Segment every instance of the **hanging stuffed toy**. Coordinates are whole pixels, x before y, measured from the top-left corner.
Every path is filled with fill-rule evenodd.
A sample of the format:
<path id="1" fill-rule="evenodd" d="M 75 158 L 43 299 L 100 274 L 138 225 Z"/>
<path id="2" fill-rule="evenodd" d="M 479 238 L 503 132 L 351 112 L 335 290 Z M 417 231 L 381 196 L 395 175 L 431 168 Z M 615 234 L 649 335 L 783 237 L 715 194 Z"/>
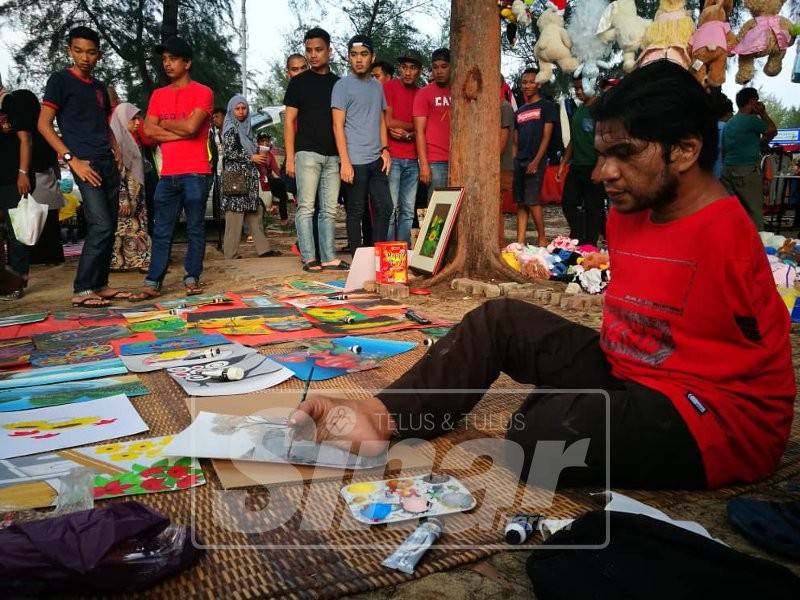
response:
<path id="1" fill-rule="evenodd" d="M 553 5 L 544 11 L 538 19 L 539 37 L 534 47 L 534 53 L 539 65 L 539 73 L 536 78 L 537 82 L 544 84 L 554 78 L 554 71 L 556 64 L 564 71 L 572 73 L 578 68 L 578 61 L 571 55 L 572 42 L 565 28 L 563 15 Z"/>
<path id="2" fill-rule="evenodd" d="M 647 29 L 643 42 L 645 48 L 638 62 L 638 66 L 643 66 L 658 59 L 667 59 L 689 69 L 691 62 L 688 47 L 692 35 L 695 29 L 694 21 L 685 7 L 685 0 L 661 0 L 654 20 Z"/>
<path id="3" fill-rule="evenodd" d="M 638 16 L 635 0 L 616 0 L 607 7 L 600 20 L 596 32 L 600 40 L 605 44 L 615 44 L 623 53 L 623 71 L 629 73 L 635 69 L 636 55 L 642 47 L 644 35 L 651 21 Z M 608 68 L 612 65 L 606 66 L 600 63 L 601 68 Z"/>
<path id="4" fill-rule="evenodd" d="M 737 43 L 737 38 L 733 33 L 728 22 L 728 17 L 732 9 L 733 0 L 707 0 L 698 22 L 698 28 L 692 36 L 689 46 L 692 62 L 691 71 L 697 80 L 705 87 L 721 88 L 726 79 L 727 58 L 732 52 Z"/>
<path id="5" fill-rule="evenodd" d="M 739 43 L 733 51 L 739 55 L 739 67 L 736 77 L 737 84 L 744 84 L 752 80 L 754 76 L 754 58 L 769 57 L 762 71 L 767 75 L 773 77 L 781 73 L 782 61 L 786 53 L 786 49 L 794 42 L 794 36 L 790 32 L 793 25 L 789 20 L 779 15 L 780 11 L 784 4 L 784 0 L 745 0 L 744 4 L 754 17 L 745 23 L 739 32 L 738 37 Z"/>
<path id="6" fill-rule="evenodd" d="M 583 0 L 579 11 L 574 11 L 566 30 L 573 42 L 573 54 L 582 63 L 575 73 L 575 77 L 581 77 L 584 91 L 587 95 L 592 96 L 596 94 L 596 83 L 601 71 L 597 61 L 602 62 L 610 53 L 611 48 L 610 44 L 601 40 L 596 34 L 598 25 L 607 7 L 606 0 Z"/>
<path id="7" fill-rule="evenodd" d="M 791 80 L 795 83 L 800 83 L 800 39 L 797 43 L 796 52 L 796 58 L 793 69 Z M 792 36 L 797 37 L 800 33 L 800 23 L 796 23 L 792 28 L 790 32 Z"/>

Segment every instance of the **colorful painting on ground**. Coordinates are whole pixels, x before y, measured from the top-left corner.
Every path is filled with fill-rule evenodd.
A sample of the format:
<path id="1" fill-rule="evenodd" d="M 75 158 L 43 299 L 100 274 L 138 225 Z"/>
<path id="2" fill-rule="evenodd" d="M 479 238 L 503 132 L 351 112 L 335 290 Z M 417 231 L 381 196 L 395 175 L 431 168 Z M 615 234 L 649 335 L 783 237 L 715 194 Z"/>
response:
<path id="1" fill-rule="evenodd" d="M 382 360 L 411 350 L 416 347 L 417 343 L 409 342 L 359 337 L 343 337 L 330 340 L 321 340 L 308 343 L 308 349 L 277 355 L 272 355 L 272 359 L 290 369 L 300 380 L 308 380 L 313 365 L 313 382 L 330 379 L 351 373 L 377 368 Z"/>
<path id="2" fill-rule="evenodd" d="M 0 390 L 80 380 L 127 373 L 127 368 L 118 358 L 114 358 L 76 365 L 62 365 L 40 368 L 0 372 Z"/>
<path id="3" fill-rule="evenodd" d="M 131 332 L 127 327 L 120 325 L 88 327 L 64 331 L 31 336 L 37 350 L 49 350 L 70 349 L 79 345 L 86 345 L 92 343 L 100 343 L 132 336 Z"/>
<path id="4" fill-rule="evenodd" d="M 191 366 L 204 363 L 210 360 L 226 360 L 232 356 L 256 352 L 239 344 L 229 343 L 229 344 L 191 350 L 175 350 L 158 353 L 129 356 L 122 356 L 121 359 L 130 371 L 139 373 L 144 372 L 151 372 L 172 367 Z"/>
<path id="5" fill-rule="evenodd" d="M 341 289 L 322 282 L 318 282 L 306 280 L 291 280 L 286 283 L 287 286 L 292 289 L 307 294 L 325 294 L 329 293 L 340 292 Z"/>
<path id="6" fill-rule="evenodd" d="M 234 302 L 231 298 L 223 294 L 209 294 L 205 295 L 199 295 L 182 298 L 174 300 L 162 300 L 156 304 L 162 309 L 169 310 L 177 308 L 194 307 L 209 305 L 224 304 Z"/>
<path id="7" fill-rule="evenodd" d="M 74 468 L 83 467 L 94 473 L 93 492 L 95 500 L 117 497 L 186 489 L 205 484 L 205 478 L 197 460 L 189 457 L 168 457 L 166 453 L 174 436 L 165 436 L 127 442 L 112 443 L 4 460 L 0 460 L 0 505 L 21 508 L 42 508 L 55 505 L 61 486 L 61 478 Z"/>
<path id="8" fill-rule="evenodd" d="M 155 331 L 168 331 L 172 332 L 181 331 L 186 328 L 186 322 L 181 318 L 177 316 L 168 316 L 160 318 L 145 320 L 129 324 L 129 328 L 133 331 L 137 333 Z"/>
<path id="9" fill-rule="evenodd" d="M 258 308 L 263 308 L 282 307 L 283 305 L 270 297 L 265 295 L 256 295 L 252 296 L 242 296 L 241 301 L 249 307 Z"/>
<path id="10" fill-rule="evenodd" d="M 33 352 L 30 358 L 30 364 L 35 367 L 49 367 L 65 365 L 73 365 L 96 362 L 101 360 L 114 359 L 116 356 L 113 347 L 110 343 L 92 343 L 84 345 L 78 346 L 68 350 L 63 350 L 37 351 Z"/>
<path id="11" fill-rule="evenodd" d="M 47 407 L 31 410 L 0 413 L 0 459 L 11 458 L 68 448 L 140 433 L 149 429 L 125 395 L 119 395 L 81 403 Z"/>
<path id="12" fill-rule="evenodd" d="M 253 352 L 246 348 L 242 351 L 223 360 L 211 359 L 204 363 L 188 366 L 167 368 L 167 372 L 183 389 L 189 396 L 218 396 L 243 394 L 269 388 L 279 384 L 293 376 L 293 372 L 264 355 Z M 238 367 L 244 370 L 244 378 L 237 381 L 227 381 L 213 374 L 231 367 Z"/>
<path id="13" fill-rule="evenodd" d="M 314 324 L 308 320 L 302 317 L 286 317 L 288 318 L 268 319 L 264 320 L 266 325 L 272 331 L 285 333 L 308 330 L 314 328 Z"/>
<path id="14" fill-rule="evenodd" d="M 48 312 L 42 312 L 38 313 L 33 313 L 0 317 L 0 327 L 29 324 L 44 321 L 48 316 Z"/>
<path id="15" fill-rule="evenodd" d="M 122 319 L 120 308 L 108 307 L 106 308 L 80 309 L 79 308 L 54 312 L 53 316 L 55 320 L 66 321 L 94 321 L 117 320 Z"/>
<path id="16" fill-rule="evenodd" d="M 294 308 L 283 306 L 277 307 L 251 308 L 244 308 L 216 311 L 206 311 L 199 313 L 194 313 L 187 315 L 187 323 L 194 324 L 205 327 L 199 323 L 215 320 L 224 320 L 237 318 L 254 317 L 281 317 L 297 315 L 298 311 Z"/>
<path id="17" fill-rule="evenodd" d="M 388 316 L 367 317 L 350 323 L 340 322 L 328 323 L 324 322 L 316 325 L 325 333 L 343 335 L 355 333 L 362 333 L 377 329 L 399 325 L 405 325 L 408 321 L 404 319 L 399 319 L 386 315 Z"/>
<path id="18" fill-rule="evenodd" d="M 423 334 L 436 340 L 437 340 L 445 336 L 451 331 L 452 327 L 428 327 L 420 330 Z"/>
<path id="19" fill-rule="evenodd" d="M 354 518 L 359 521 L 370 525 L 397 522 L 467 511 L 475 507 L 477 502 L 468 489 L 458 480 L 447 475 L 430 474 L 416 477 L 368 482 L 354 482 L 342 488 L 340 493 Z"/>
<path id="20" fill-rule="evenodd" d="M 0 340 L 0 369 L 11 369 L 24 367 L 30 364 L 31 355 L 35 350 L 35 346 L 30 338 L 18 338 L 7 340 Z"/>
<path id="21" fill-rule="evenodd" d="M 79 381 L 73 381 L 5 390 L 0 390 L 0 412 L 55 406 L 65 404 L 85 402 L 110 396 L 123 394 L 129 397 L 148 395 L 149 389 L 133 374 L 124 375 Z"/>
<path id="22" fill-rule="evenodd" d="M 315 307 L 309 308 L 304 311 L 307 315 L 323 323 L 345 323 L 366 320 L 370 317 L 349 307 L 339 306 L 341 307 Z"/>
<path id="23" fill-rule="evenodd" d="M 263 462 L 286 463 L 355 469 L 374 468 L 387 463 L 388 456 L 386 452 L 375 457 L 359 456 L 328 444 L 319 444 L 304 440 L 289 440 L 285 420 L 271 420 L 258 415 L 244 416 L 199 412 L 191 425 L 176 436 L 170 446 L 170 452 L 198 457 Z"/>
<path id="24" fill-rule="evenodd" d="M 120 354 L 128 356 L 132 355 L 157 353 L 175 350 L 182 350 L 193 349 L 230 343 L 230 341 L 221 334 L 202 334 L 200 335 L 192 334 L 190 335 L 179 335 L 151 341 L 122 344 L 120 347 Z"/>

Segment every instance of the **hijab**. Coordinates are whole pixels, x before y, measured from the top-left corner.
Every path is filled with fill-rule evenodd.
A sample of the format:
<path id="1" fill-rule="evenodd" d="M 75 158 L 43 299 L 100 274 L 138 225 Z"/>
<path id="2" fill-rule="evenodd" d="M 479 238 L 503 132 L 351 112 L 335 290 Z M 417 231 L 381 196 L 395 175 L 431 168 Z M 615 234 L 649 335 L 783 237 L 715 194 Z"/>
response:
<path id="1" fill-rule="evenodd" d="M 139 109 L 130 103 L 120 103 L 114 110 L 112 114 L 110 125 L 121 151 L 123 164 L 130 174 L 140 185 L 144 185 L 144 171 L 141 151 L 131 132 L 128 129 L 128 123 L 134 116 L 140 113 Z"/>
<path id="2" fill-rule="evenodd" d="M 232 129 L 236 130 L 241 144 L 246 154 L 251 155 L 256 154 L 258 150 L 257 145 L 252 130 L 249 104 L 244 96 L 237 94 L 230 99 L 227 105 L 227 110 L 223 125 L 223 136 Z M 234 115 L 234 110 L 237 105 L 243 103 L 248 107 L 248 114 L 244 121 L 239 121 Z"/>

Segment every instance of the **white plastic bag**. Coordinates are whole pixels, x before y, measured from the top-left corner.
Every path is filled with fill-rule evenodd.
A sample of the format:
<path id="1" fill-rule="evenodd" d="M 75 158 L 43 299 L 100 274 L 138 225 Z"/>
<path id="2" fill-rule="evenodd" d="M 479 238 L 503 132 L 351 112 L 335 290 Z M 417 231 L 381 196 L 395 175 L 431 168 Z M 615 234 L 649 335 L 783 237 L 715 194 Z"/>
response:
<path id="1" fill-rule="evenodd" d="M 15 237 L 21 243 L 28 246 L 32 246 L 36 244 L 44 228 L 48 213 L 48 206 L 37 202 L 30 194 L 26 194 L 19 202 L 17 207 L 8 211 L 11 221 Z"/>

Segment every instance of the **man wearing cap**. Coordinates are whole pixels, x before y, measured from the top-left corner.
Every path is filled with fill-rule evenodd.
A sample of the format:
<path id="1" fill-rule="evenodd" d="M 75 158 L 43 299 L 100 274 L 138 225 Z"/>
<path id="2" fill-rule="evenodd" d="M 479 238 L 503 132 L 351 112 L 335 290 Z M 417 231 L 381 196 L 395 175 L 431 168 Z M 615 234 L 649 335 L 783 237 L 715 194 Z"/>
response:
<path id="1" fill-rule="evenodd" d="M 409 50 L 397 59 L 400 77 L 384 82 L 384 93 L 387 106 L 385 115 L 386 125 L 388 129 L 388 143 L 392 164 L 389 176 L 389 187 L 393 205 L 393 212 L 390 220 L 389 239 L 410 243 L 416 196 L 419 178 L 419 166 L 414 138 L 413 107 L 415 97 L 418 91 L 418 82 L 422 65 L 421 58 L 416 51 Z"/>
<path id="2" fill-rule="evenodd" d="M 188 248 L 184 263 L 185 275 L 183 280 L 187 296 L 201 293 L 200 275 L 202 271 L 205 248 L 205 212 L 207 197 L 207 178 L 211 171 L 207 150 L 208 133 L 213 105 L 213 93 L 209 88 L 192 80 L 189 73 L 193 55 L 192 49 L 184 40 L 174 36 L 154 50 L 161 56 L 164 70 L 171 84 L 153 91 L 144 123 L 145 134 L 160 144 L 162 155 L 162 169 L 154 200 L 154 225 L 152 233 L 152 255 L 149 270 L 138 300 L 158 296 L 167 268 L 175 224 L 181 211 L 185 210 Z"/>
<path id="3" fill-rule="evenodd" d="M 346 270 L 350 266 L 337 258 L 334 243 L 335 220 L 341 182 L 339 174 L 339 158 L 333 132 L 331 109 L 331 94 L 338 77 L 330 71 L 329 63 L 331 54 L 330 35 L 323 29 L 316 27 L 307 31 L 304 37 L 305 54 L 310 68 L 290 78 L 284 100 L 286 107 L 284 134 L 287 176 L 296 178 L 298 206 L 295 219 L 303 270 L 316 273 L 322 270 Z M 319 191 L 319 246 L 317 249 L 313 233 L 313 223 L 316 198 Z M 318 249 L 321 261 L 315 258 Z"/>
<path id="4" fill-rule="evenodd" d="M 434 51 L 432 55 L 432 82 L 418 92 L 414 100 L 413 111 L 417 152 L 418 156 L 421 182 L 429 186 L 429 198 L 434 188 L 447 186 L 449 173 L 450 113 L 451 99 L 450 80 L 451 82 L 450 53 L 449 49 L 443 48 Z"/>
<path id="5" fill-rule="evenodd" d="M 386 102 L 381 84 L 371 77 L 370 69 L 374 58 L 373 44 L 369 37 L 357 34 L 348 42 L 348 54 L 351 73 L 336 83 L 333 89 L 331 104 L 335 139 L 341 163 L 341 178 L 344 185 L 347 216 L 346 220 L 349 249 L 353 252 L 363 244 L 361 223 L 367 204 L 367 195 L 371 196 L 374 208 L 373 224 L 373 239 L 377 242 L 386 241 L 389 228 L 389 222 L 392 210 L 392 202 L 389 190 L 388 175 L 391 165 L 385 119 Z"/>

